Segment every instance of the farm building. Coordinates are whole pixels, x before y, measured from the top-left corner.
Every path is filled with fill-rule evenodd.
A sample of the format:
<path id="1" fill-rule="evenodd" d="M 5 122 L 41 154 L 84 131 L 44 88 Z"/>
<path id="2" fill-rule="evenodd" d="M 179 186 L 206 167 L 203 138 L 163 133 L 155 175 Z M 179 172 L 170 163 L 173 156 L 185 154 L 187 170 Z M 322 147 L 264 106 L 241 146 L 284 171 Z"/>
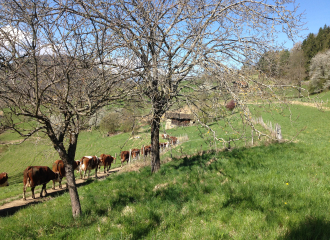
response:
<path id="1" fill-rule="evenodd" d="M 177 112 L 179 113 L 166 113 L 165 118 L 166 118 L 166 122 L 165 129 L 170 129 L 179 126 L 189 126 L 193 124 L 193 120 L 194 120 L 193 114 L 189 114 L 183 113 Z"/>

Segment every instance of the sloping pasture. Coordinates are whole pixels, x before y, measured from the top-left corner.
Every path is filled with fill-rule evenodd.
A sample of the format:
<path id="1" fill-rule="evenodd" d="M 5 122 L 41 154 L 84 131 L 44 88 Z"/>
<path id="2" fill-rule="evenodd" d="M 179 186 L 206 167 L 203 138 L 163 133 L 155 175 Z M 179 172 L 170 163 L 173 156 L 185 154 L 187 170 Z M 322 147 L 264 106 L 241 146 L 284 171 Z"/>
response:
<path id="1" fill-rule="evenodd" d="M 3 239 L 56 239 L 205 239 L 329 239 L 330 235 L 329 213 L 330 207 L 328 203 L 330 199 L 329 175 L 330 167 L 329 155 L 330 133 L 328 129 L 330 119 L 329 112 L 321 112 L 311 107 L 293 106 L 291 110 L 292 117 L 290 122 L 290 112 L 271 106 L 266 114 L 258 113 L 258 105 L 254 108 L 255 114 L 262 114 L 265 121 L 277 122 L 281 124 L 284 138 L 293 139 L 301 129 L 305 129 L 291 143 L 271 144 L 267 142 L 258 146 L 245 148 L 245 141 L 239 142 L 233 151 L 214 152 L 173 160 L 163 165 L 156 174 L 150 174 L 150 167 L 143 168 L 136 172 L 113 174 L 104 181 L 95 181 L 78 189 L 84 215 L 76 220 L 72 219 L 70 201 L 67 193 L 49 201 L 23 209 L 11 216 L 0 218 L 0 233 Z M 206 150 L 214 147 L 207 130 L 193 127 L 170 130 L 171 135 L 187 134 L 190 140 L 171 150 L 173 156 L 196 154 L 201 149 Z M 118 134 L 113 142 L 95 133 L 82 133 L 77 154 L 99 154 L 95 151 L 107 150 L 108 145 L 119 146 L 120 138 L 128 139 Z M 214 124 L 223 135 L 229 134 L 225 125 Z M 167 152 L 164 158 L 171 153 Z"/>

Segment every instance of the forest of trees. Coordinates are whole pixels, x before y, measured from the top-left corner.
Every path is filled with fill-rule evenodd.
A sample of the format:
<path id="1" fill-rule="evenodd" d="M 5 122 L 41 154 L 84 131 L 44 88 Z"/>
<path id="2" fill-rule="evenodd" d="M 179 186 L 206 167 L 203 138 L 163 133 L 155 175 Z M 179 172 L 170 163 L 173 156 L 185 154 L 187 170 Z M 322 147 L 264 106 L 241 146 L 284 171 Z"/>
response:
<path id="1" fill-rule="evenodd" d="M 290 84 L 301 85 L 301 81 L 306 80 L 311 80 L 309 88 L 310 93 L 316 93 L 322 91 L 330 86 L 329 64 L 327 64 L 330 60 L 329 56 L 330 42 L 330 26 L 325 25 L 319 29 L 318 34 L 310 33 L 302 43 L 300 42 L 296 43 L 292 49 L 279 51 L 268 51 L 264 53 L 257 63 L 257 69 L 261 71 L 268 77 L 274 77 L 282 80 L 282 82 Z"/>

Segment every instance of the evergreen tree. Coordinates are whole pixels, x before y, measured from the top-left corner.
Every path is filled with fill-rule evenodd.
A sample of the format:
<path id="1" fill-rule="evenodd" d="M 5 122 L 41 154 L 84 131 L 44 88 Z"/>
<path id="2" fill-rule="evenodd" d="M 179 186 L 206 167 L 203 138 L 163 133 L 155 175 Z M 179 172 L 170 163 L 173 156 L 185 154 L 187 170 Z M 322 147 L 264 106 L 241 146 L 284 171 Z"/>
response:
<path id="1" fill-rule="evenodd" d="M 304 41 L 303 40 L 302 47 L 303 51 L 306 58 L 306 64 L 305 66 L 306 72 L 308 75 L 310 69 L 311 59 L 316 56 L 319 52 L 324 52 L 328 49 L 330 48 L 330 27 L 325 24 L 323 28 L 321 26 L 320 28 L 317 35 L 310 33 Z"/>

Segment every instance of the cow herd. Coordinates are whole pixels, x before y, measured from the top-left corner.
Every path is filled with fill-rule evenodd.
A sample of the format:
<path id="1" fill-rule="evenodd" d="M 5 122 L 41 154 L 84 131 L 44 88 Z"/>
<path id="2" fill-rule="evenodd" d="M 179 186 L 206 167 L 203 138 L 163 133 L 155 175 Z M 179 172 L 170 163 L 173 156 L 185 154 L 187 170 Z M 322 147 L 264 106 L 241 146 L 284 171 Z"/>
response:
<path id="1" fill-rule="evenodd" d="M 66 176 L 66 172 L 64 162 L 61 160 L 56 160 L 53 164 L 52 170 L 46 166 L 30 166 L 25 169 L 23 173 L 23 200 L 26 200 L 26 188 L 30 186 L 32 193 L 32 198 L 35 198 L 34 190 L 37 185 L 42 185 L 42 189 L 40 195 L 41 199 L 43 191 L 47 194 L 46 185 L 49 181 L 53 180 L 53 185 L 52 189 L 55 189 L 55 182 L 59 182 L 59 186 L 60 190 L 62 187 L 61 180 Z M 97 171 L 101 172 L 101 166 L 105 167 L 104 168 L 104 173 L 110 170 L 111 164 L 115 161 L 116 157 L 112 157 L 111 155 L 101 154 L 100 157 L 94 156 L 85 156 L 78 160 L 73 162 L 72 166 L 73 170 L 77 170 L 80 174 L 81 179 L 85 178 L 86 173 L 88 170 L 87 180 L 89 177 L 91 170 L 95 169 L 95 178 L 97 178 Z M 130 158 L 135 159 L 139 158 L 141 155 L 146 156 L 150 155 L 151 151 L 151 145 L 142 147 L 141 149 L 133 149 L 129 151 L 121 151 L 120 155 L 121 163 L 121 168 L 124 162 L 128 163 Z M 162 136 L 163 139 L 168 139 L 168 143 L 159 143 L 159 148 L 162 150 L 170 145 L 174 145 L 178 143 L 178 139 L 176 137 L 172 137 L 164 133 Z M 4 172 L 0 174 L 0 187 L 4 186 L 8 186 L 8 174 Z M 66 188 L 68 187 L 66 184 Z"/>

